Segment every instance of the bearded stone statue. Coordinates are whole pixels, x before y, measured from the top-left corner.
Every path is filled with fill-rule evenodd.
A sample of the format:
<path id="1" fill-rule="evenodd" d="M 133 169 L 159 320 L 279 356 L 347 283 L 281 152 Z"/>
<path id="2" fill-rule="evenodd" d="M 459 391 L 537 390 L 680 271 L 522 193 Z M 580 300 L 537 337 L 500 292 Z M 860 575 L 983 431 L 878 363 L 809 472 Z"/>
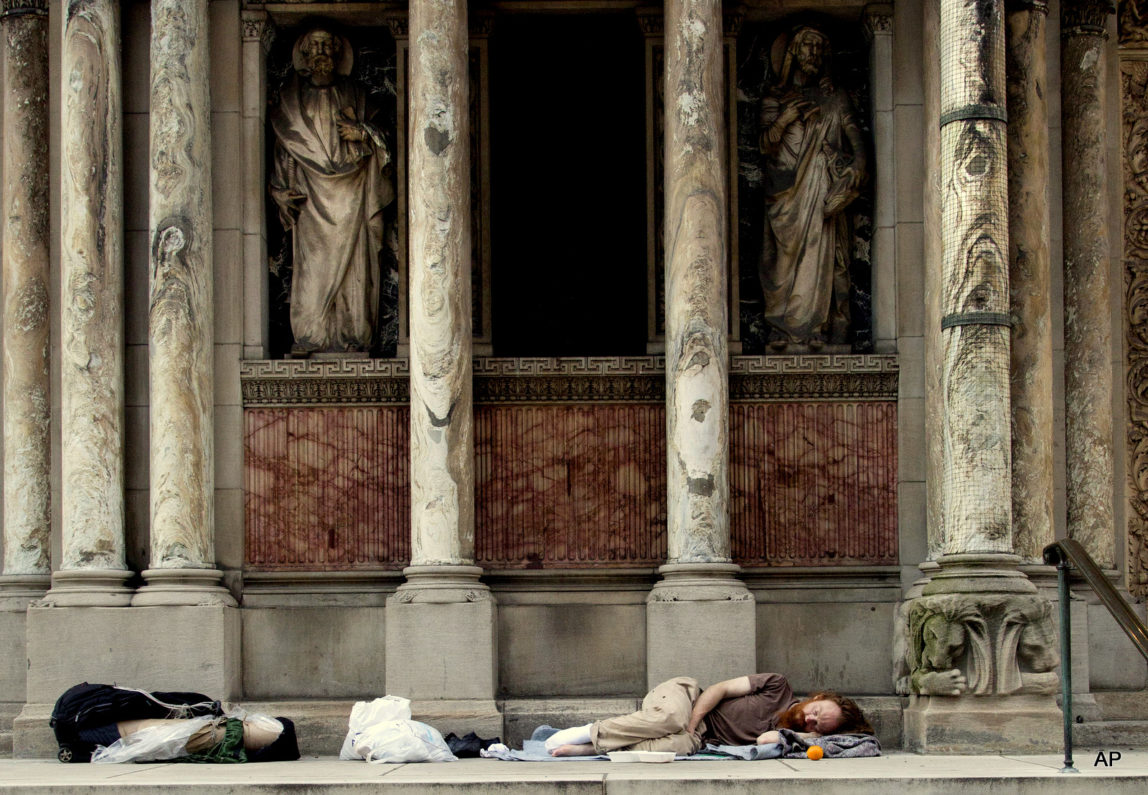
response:
<path id="1" fill-rule="evenodd" d="M 384 238 L 383 209 L 394 200 L 388 145 L 375 120 L 379 113 L 364 87 L 349 78 L 354 54 L 348 39 L 330 30 L 315 26 L 300 36 L 293 49 L 293 72 L 269 118 L 276 142 L 270 192 L 279 210 L 279 219 L 292 238 L 292 277 L 290 299 L 290 322 L 294 340 L 292 355 L 303 356 L 316 352 L 370 351 L 378 314 L 381 252 Z"/>

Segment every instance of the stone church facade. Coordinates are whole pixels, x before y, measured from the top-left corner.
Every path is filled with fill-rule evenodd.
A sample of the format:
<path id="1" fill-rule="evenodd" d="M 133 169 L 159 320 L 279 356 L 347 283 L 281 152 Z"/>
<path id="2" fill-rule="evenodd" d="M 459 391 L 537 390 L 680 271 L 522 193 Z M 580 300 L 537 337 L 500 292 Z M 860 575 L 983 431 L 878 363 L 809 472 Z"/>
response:
<path id="1" fill-rule="evenodd" d="M 627 710 L 656 682 L 686 673 L 706 684 L 754 671 L 784 671 L 798 691 L 832 688 L 860 699 L 887 744 L 929 752 L 1056 749 L 1060 740 L 1056 571 L 1042 562 L 1043 547 L 1063 537 L 1078 540 L 1142 617 L 1148 588 L 1148 237 L 1148 5 L 1134 0 L 772 0 L 349 2 L 206 0 L 3 0 L 2 115 L 3 562 L 0 572 L 0 715 L 11 716 L 16 756 L 53 755 L 47 717 L 58 694 L 81 680 L 203 692 L 297 718 L 304 753 L 334 753 L 352 702 L 389 693 L 412 698 L 415 716 L 444 729 L 520 740 L 536 723 L 585 720 Z M 1095 714 L 1097 693 L 1144 691 L 1148 670 L 1090 589 L 1073 584 L 1073 686 L 1079 714 Z"/>

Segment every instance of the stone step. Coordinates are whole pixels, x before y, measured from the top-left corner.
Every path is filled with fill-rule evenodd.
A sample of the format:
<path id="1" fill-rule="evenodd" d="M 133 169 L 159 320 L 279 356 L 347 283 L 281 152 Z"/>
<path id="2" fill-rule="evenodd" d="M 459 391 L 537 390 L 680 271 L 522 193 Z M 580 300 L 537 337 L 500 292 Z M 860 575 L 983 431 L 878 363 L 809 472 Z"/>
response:
<path id="1" fill-rule="evenodd" d="M 1110 691 L 1092 693 L 1100 710 L 1104 720 L 1148 720 L 1148 691 Z"/>
<path id="2" fill-rule="evenodd" d="M 1105 720 L 1076 724 L 1073 728 L 1073 747 L 1084 749 L 1117 750 L 1137 748 L 1141 749 L 1148 748 L 1148 720 Z"/>

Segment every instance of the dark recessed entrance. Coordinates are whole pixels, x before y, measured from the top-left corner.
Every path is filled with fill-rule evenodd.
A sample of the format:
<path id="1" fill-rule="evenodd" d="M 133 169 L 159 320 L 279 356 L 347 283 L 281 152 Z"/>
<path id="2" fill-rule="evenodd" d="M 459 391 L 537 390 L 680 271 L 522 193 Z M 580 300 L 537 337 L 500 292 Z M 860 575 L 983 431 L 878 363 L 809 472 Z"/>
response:
<path id="1" fill-rule="evenodd" d="M 496 356 L 631 355 L 645 353 L 646 279 L 645 134 L 643 40 L 633 15 L 546 15 L 500 15 L 491 44 L 492 232 L 492 333 Z"/>

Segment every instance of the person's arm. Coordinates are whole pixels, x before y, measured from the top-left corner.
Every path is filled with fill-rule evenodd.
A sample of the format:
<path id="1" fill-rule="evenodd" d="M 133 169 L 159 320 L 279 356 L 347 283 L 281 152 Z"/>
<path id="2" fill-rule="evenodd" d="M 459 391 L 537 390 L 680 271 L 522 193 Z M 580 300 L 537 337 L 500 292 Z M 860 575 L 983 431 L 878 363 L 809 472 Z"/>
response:
<path id="1" fill-rule="evenodd" d="M 752 691 L 749 676 L 743 676 L 717 683 L 704 690 L 695 702 L 692 710 L 687 728 L 691 734 L 696 733 L 698 726 L 707 714 L 711 711 L 723 700 L 748 694 Z"/>
<path id="2" fill-rule="evenodd" d="M 780 742 L 780 732 L 777 730 L 770 730 L 758 736 L 755 744 L 760 745 Z M 793 732 L 799 737 L 803 739 L 809 739 L 822 736 L 816 732 Z"/>

